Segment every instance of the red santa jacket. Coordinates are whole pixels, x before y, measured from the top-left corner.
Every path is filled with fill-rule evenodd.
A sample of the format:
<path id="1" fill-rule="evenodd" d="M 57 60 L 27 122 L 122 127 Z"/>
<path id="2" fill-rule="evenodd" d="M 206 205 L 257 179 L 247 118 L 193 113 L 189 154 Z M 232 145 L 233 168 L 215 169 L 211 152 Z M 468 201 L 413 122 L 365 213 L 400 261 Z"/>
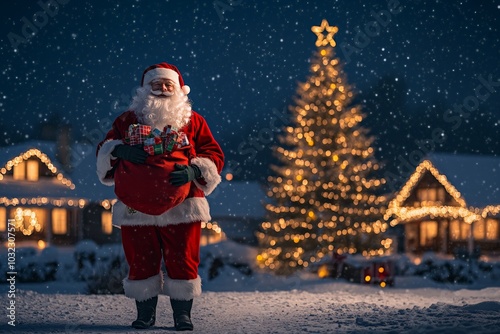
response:
<path id="1" fill-rule="evenodd" d="M 189 144 L 180 148 L 174 149 L 171 154 L 150 155 L 147 159 L 145 164 L 135 164 L 125 160 L 115 158 L 110 154 L 116 146 L 123 144 L 130 125 L 139 123 L 137 117 L 133 111 L 128 111 L 116 118 L 104 141 L 99 144 L 97 150 L 97 173 L 100 180 L 104 185 L 115 186 L 115 193 L 119 200 L 113 207 L 113 225 L 163 225 L 210 220 L 209 208 L 205 196 L 211 193 L 221 180 L 220 175 L 223 166 L 224 156 L 220 147 L 213 137 L 207 123 L 202 116 L 193 111 L 189 123 L 178 131 L 186 135 Z M 169 182 L 169 176 L 175 163 L 186 164 L 196 164 L 201 170 L 202 178 L 179 187 L 172 186 Z"/>

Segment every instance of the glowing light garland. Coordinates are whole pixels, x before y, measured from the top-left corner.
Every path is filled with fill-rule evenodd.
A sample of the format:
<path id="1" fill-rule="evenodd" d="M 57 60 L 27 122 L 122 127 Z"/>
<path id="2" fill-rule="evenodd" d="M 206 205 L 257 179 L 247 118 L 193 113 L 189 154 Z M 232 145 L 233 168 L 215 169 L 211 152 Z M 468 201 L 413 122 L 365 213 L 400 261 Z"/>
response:
<path id="1" fill-rule="evenodd" d="M 389 204 L 384 217 L 387 221 L 393 217 L 389 225 L 394 226 L 402 222 L 421 219 L 428 216 L 432 219 L 436 217 L 453 218 L 461 218 L 466 223 L 471 224 L 487 217 L 496 215 L 500 213 L 500 205 L 490 205 L 482 209 L 467 206 L 465 201 L 458 190 L 447 180 L 446 176 L 440 174 L 436 167 L 429 160 L 425 160 L 417 166 L 416 171 L 412 174 L 407 182 L 393 200 Z M 453 198 L 457 202 L 458 206 L 449 206 L 425 204 L 421 207 L 407 207 L 402 205 L 408 198 L 415 187 L 428 170 L 443 186 L 446 190 Z"/>
<path id="2" fill-rule="evenodd" d="M 64 177 L 62 173 L 57 174 L 57 169 L 52 163 L 50 159 L 43 153 L 37 149 L 29 149 L 29 150 L 12 159 L 8 161 L 4 167 L 0 169 L 0 181 L 4 179 L 4 175 L 14 168 L 14 167 L 23 162 L 34 156 L 38 158 L 41 162 L 45 164 L 52 173 L 56 175 L 57 180 L 61 182 L 64 185 L 68 187 L 72 190 L 75 189 L 75 185 L 68 179 Z"/>
<path id="3" fill-rule="evenodd" d="M 14 221 L 16 230 L 21 231 L 24 235 L 28 236 L 35 232 L 39 232 L 43 229 L 40 223 L 39 223 L 35 212 L 29 209 L 25 209 L 17 208 L 15 212 Z M 25 223 L 27 219 L 27 224 Z"/>
<path id="4" fill-rule="evenodd" d="M 24 197 L 16 198 L 0 197 L 0 205 L 9 206 L 27 205 L 40 206 L 50 205 L 52 206 L 61 207 L 65 206 L 82 208 L 88 204 L 87 200 L 80 198 L 59 198 L 37 197 Z M 8 161 L 4 167 L 0 168 L 0 181 L 5 179 L 5 175 L 11 171 L 16 166 L 34 156 L 38 158 L 41 162 L 45 164 L 50 171 L 54 174 L 56 179 L 71 190 L 75 190 L 75 186 L 69 179 L 64 177 L 62 173 L 58 173 L 57 169 L 48 157 L 38 149 L 33 148 Z"/>

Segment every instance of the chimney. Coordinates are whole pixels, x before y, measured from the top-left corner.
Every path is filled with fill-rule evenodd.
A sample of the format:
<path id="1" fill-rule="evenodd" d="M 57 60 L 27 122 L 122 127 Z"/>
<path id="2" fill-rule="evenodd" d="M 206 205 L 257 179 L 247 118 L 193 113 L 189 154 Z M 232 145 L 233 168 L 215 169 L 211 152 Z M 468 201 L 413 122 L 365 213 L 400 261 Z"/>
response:
<path id="1" fill-rule="evenodd" d="M 61 124 L 58 128 L 56 136 L 56 148 L 57 146 L 56 156 L 59 162 L 62 166 L 65 171 L 70 172 L 72 168 L 71 163 L 71 154 L 72 146 L 71 148 L 72 143 L 71 138 L 71 126 L 67 124 Z"/>

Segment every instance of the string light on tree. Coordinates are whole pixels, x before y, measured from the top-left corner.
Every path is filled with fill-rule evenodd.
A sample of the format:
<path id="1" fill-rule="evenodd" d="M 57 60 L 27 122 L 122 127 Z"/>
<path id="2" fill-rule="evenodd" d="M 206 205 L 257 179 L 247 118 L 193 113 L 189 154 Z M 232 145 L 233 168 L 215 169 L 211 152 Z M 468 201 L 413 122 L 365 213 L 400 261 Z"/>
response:
<path id="1" fill-rule="evenodd" d="M 267 195 L 275 200 L 267 206 L 267 221 L 262 223 L 259 235 L 260 251 L 256 259 L 260 267 L 272 269 L 279 274 L 286 274 L 300 268 L 306 268 L 332 253 L 360 253 L 366 255 L 382 255 L 388 244 L 381 236 L 388 226 L 383 220 L 385 197 L 378 195 L 379 187 L 386 182 L 375 175 L 380 166 L 374 158 L 373 138 L 368 135 L 368 130 L 360 125 L 364 117 L 359 106 L 351 104 L 354 95 L 344 75 L 340 60 L 335 57 L 334 48 L 336 44 L 334 38 L 339 29 L 323 20 L 320 26 L 314 26 L 311 30 L 317 35 L 316 50 L 312 58 L 309 78 L 298 86 L 295 104 L 289 107 L 292 114 L 292 125 L 285 128 L 284 134 L 280 139 L 281 146 L 276 148 L 278 164 L 272 167 L 275 175 L 268 177 L 270 187 Z"/>

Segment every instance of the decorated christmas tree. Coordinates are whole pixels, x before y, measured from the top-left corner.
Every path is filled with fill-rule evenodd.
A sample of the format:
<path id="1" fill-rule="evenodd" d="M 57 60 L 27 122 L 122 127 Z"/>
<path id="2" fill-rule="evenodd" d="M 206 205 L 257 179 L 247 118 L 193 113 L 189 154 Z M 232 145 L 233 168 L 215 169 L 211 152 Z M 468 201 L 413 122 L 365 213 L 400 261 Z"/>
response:
<path id="1" fill-rule="evenodd" d="M 339 59 L 335 57 L 334 48 L 336 44 L 333 38 L 338 28 L 329 25 L 325 19 L 321 25 L 312 27 L 312 31 L 317 34 L 316 50 L 311 60 L 310 75 L 306 82 L 299 84 L 295 101 L 290 108 L 292 115 L 291 126 L 286 127 L 285 134 L 280 137 L 281 146 L 276 148 L 277 165 L 272 166 L 275 175 L 270 177 L 268 196 L 272 198 L 272 204 L 267 205 L 267 221 L 262 223 L 261 231 L 258 235 L 261 249 L 256 259 L 262 268 L 269 268 L 280 274 L 288 274 L 297 269 L 308 267 L 332 254 L 360 254 L 371 256 L 383 254 L 385 242 L 381 235 L 388 225 L 382 220 L 384 199 L 380 194 L 380 186 L 386 182 L 376 176 L 379 165 L 374 157 L 373 138 L 368 135 L 368 130 L 360 125 L 364 116 L 359 105 L 353 105 L 353 91 L 348 84 Z"/>

